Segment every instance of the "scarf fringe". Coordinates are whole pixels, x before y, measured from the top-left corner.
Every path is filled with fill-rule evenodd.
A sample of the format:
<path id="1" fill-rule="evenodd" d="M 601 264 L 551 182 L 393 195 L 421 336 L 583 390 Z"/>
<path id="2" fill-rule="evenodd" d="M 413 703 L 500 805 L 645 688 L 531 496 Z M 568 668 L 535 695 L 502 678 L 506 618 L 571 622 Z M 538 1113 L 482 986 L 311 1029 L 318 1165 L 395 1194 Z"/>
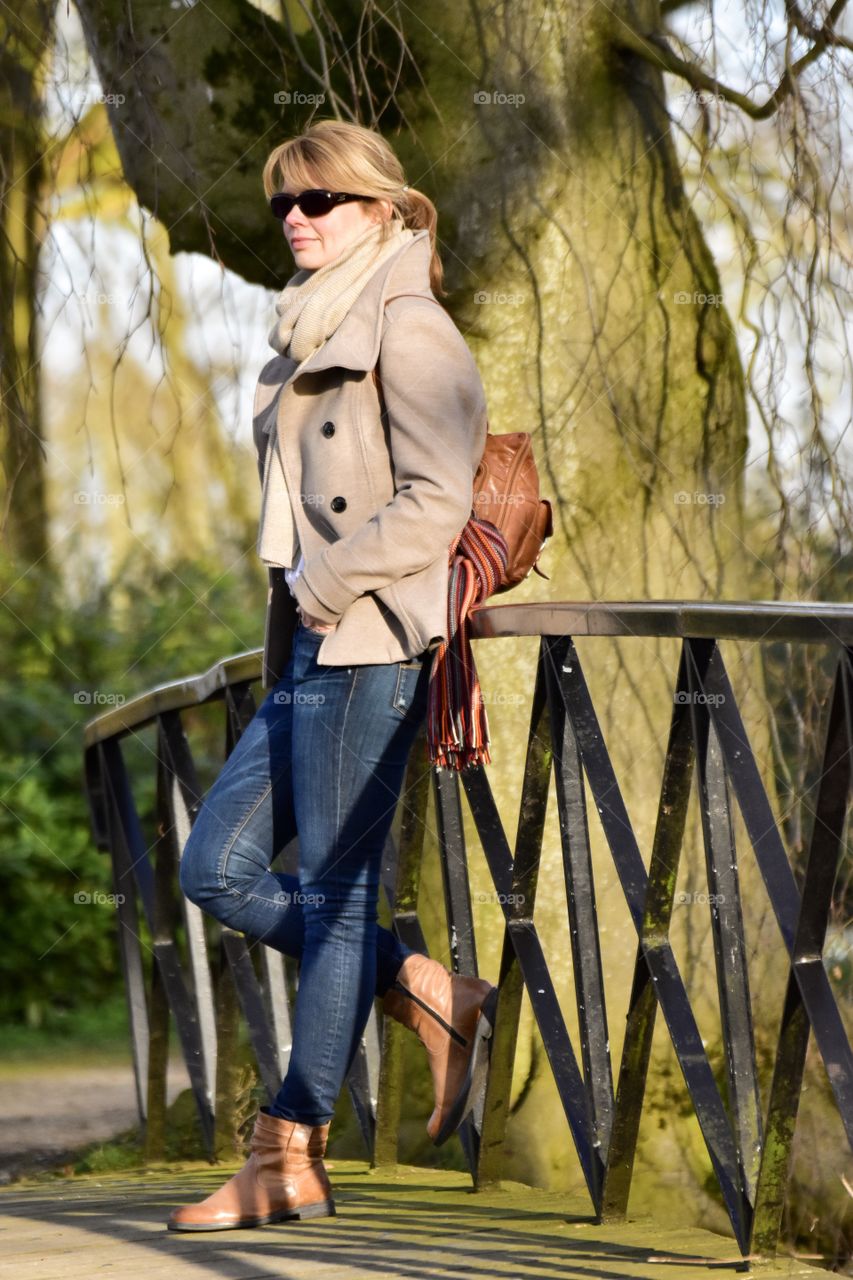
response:
<path id="1" fill-rule="evenodd" d="M 505 538 L 495 525 L 472 515 L 450 547 L 448 597 L 448 639 L 441 642 L 434 655 L 428 694 L 427 740 L 430 763 L 439 767 L 461 769 L 491 762 L 488 719 L 470 641 L 470 613 L 473 608 L 486 600 L 505 579 L 509 552 Z"/>

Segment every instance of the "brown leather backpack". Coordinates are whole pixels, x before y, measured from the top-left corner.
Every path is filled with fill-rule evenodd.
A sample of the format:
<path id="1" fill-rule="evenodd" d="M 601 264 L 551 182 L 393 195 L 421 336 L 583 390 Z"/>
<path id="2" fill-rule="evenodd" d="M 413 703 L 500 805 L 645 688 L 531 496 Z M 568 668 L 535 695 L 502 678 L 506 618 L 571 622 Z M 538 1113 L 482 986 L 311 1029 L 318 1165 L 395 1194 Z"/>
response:
<path id="1" fill-rule="evenodd" d="M 533 453 L 531 433 L 522 431 L 496 434 L 487 431 L 486 445 L 474 476 L 472 515 L 495 525 L 505 538 L 508 552 L 506 575 L 503 582 L 495 588 L 494 594 L 505 592 L 524 580 L 532 570 L 547 579 L 537 563 L 545 542 L 554 533 L 551 501 L 540 497 L 539 477 Z M 386 304 L 399 296 L 417 296 L 441 304 L 438 300 L 425 293 L 399 294 L 385 300 Z M 372 374 L 381 398 L 382 391 L 378 368 L 374 367 Z"/>
<path id="2" fill-rule="evenodd" d="M 488 432 L 483 455 L 476 471 L 473 484 L 474 496 L 472 512 L 478 519 L 488 520 L 500 530 L 507 542 L 508 558 L 505 580 L 494 589 L 494 595 L 507 591 L 526 578 L 532 570 L 547 579 L 537 563 L 545 542 L 553 533 L 552 503 L 540 497 L 538 472 L 533 454 L 531 433 L 525 432 L 495 434 Z"/>

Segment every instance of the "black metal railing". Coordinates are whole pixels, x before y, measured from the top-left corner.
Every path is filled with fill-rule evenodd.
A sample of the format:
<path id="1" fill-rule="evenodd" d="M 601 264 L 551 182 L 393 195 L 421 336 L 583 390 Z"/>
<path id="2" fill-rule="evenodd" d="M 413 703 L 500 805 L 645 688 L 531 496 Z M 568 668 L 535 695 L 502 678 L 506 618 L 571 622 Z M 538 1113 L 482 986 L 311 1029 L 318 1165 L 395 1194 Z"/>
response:
<path id="1" fill-rule="evenodd" d="M 489 1079 L 460 1135 L 476 1187 L 499 1180 L 522 996 L 527 991 L 597 1218 L 626 1214 L 659 1006 L 741 1251 L 773 1254 L 779 1233 L 810 1031 L 814 1036 L 851 1148 L 853 1144 L 853 1052 L 822 956 L 851 791 L 853 607 L 767 603 L 630 602 L 484 605 L 474 615 L 474 638 L 540 637 L 516 836 L 510 844 L 484 768 L 453 772 L 426 768 L 423 736 L 411 752 L 397 844 L 389 837 L 383 880 L 397 933 L 413 948 L 425 950 L 417 908 L 427 809 L 432 790 L 454 969 L 477 973 L 475 934 L 463 828 L 463 790 L 505 920 Z M 210 964 L 201 911 L 175 892 L 177 861 L 202 795 L 181 714 L 202 703 L 223 702 L 228 752 L 256 709 L 250 686 L 260 677 L 260 652 L 222 661 L 201 677 L 160 687 L 87 723 L 85 737 L 86 780 L 97 844 L 112 855 L 121 951 L 130 1013 L 139 1108 L 150 1149 L 156 1149 L 164 1112 L 166 1045 L 170 1010 L 175 1020 L 208 1148 L 229 1101 L 223 1068 L 241 1008 L 263 1083 L 274 1096 L 288 1063 L 290 1014 L 281 954 L 223 927 L 217 965 Z M 821 646 L 834 662 L 809 847 L 798 885 L 723 659 L 720 640 Z M 681 641 L 653 839 L 646 858 L 634 833 L 575 644 L 577 637 L 667 637 Z M 726 1077 L 718 1083 L 669 934 L 694 772 L 698 790 Z M 766 1112 L 762 1113 L 733 814 L 737 804 L 781 938 L 787 978 Z M 380 1029 L 374 1011 L 347 1083 L 372 1163 L 394 1162 L 403 1095 L 401 1028 L 387 1018 Z M 632 947 L 633 974 L 621 1060 L 614 1084 L 586 797 L 590 794 L 635 933 L 607 940 L 608 949 Z M 555 776 L 580 1053 L 569 1035 L 533 916 L 551 774 Z M 143 836 L 122 755 L 121 738 L 149 724 L 157 725 L 157 836 L 151 848 Z M 146 977 L 139 931 L 139 903 L 152 939 L 154 959 Z M 179 957 L 175 928 L 180 912 L 185 926 L 185 963 Z"/>

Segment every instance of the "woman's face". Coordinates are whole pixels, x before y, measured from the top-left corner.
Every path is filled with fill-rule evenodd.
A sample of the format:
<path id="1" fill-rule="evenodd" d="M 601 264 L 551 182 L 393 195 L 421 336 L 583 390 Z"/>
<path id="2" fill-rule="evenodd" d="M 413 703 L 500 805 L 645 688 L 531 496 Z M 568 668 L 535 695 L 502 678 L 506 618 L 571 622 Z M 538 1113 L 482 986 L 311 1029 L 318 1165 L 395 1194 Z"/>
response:
<path id="1" fill-rule="evenodd" d="M 311 220 L 295 205 L 283 222 L 283 229 L 298 269 L 312 270 L 323 266 L 337 258 L 353 240 L 365 232 L 369 225 L 391 216 L 392 208 L 390 200 L 373 201 L 349 201 L 338 204 L 327 214 Z M 286 193 L 296 195 L 298 191 L 288 188 Z"/>

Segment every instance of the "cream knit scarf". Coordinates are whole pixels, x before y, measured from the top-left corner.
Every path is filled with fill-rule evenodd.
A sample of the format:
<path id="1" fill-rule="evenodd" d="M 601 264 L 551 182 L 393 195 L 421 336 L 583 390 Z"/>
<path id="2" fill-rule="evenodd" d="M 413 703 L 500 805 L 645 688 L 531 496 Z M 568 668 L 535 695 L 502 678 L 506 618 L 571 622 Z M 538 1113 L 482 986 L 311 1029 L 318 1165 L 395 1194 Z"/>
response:
<path id="1" fill-rule="evenodd" d="M 268 341 L 276 351 L 301 363 L 311 355 L 334 333 L 370 277 L 383 261 L 416 234 L 396 218 L 390 222 L 387 241 L 380 243 L 381 223 L 372 224 L 334 259 L 320 268 L 298 270 L 280 292 L 274 307 L 279 318 L 270 332 Z"/>
<path id="2" fill-rule="evenodd" d="M 415 232 L 395 217 L 389 225 L 387 241 L 380 243 L 381 223 L 372 224 L 334 259 L 320 268 L 298 270 L 280 292 L 275 305 L 278 319 L 269 333 L 269 343 L 278 353 L 303 364 L 334 333 L 373 274 L 384 261 L 414 237 Z M 290 498 L 286 485 L 276 427 L 276 411 L 269 432 L 257 547 L 259 558 L 269 565 L 293 567 L 299 554 Z"/>

